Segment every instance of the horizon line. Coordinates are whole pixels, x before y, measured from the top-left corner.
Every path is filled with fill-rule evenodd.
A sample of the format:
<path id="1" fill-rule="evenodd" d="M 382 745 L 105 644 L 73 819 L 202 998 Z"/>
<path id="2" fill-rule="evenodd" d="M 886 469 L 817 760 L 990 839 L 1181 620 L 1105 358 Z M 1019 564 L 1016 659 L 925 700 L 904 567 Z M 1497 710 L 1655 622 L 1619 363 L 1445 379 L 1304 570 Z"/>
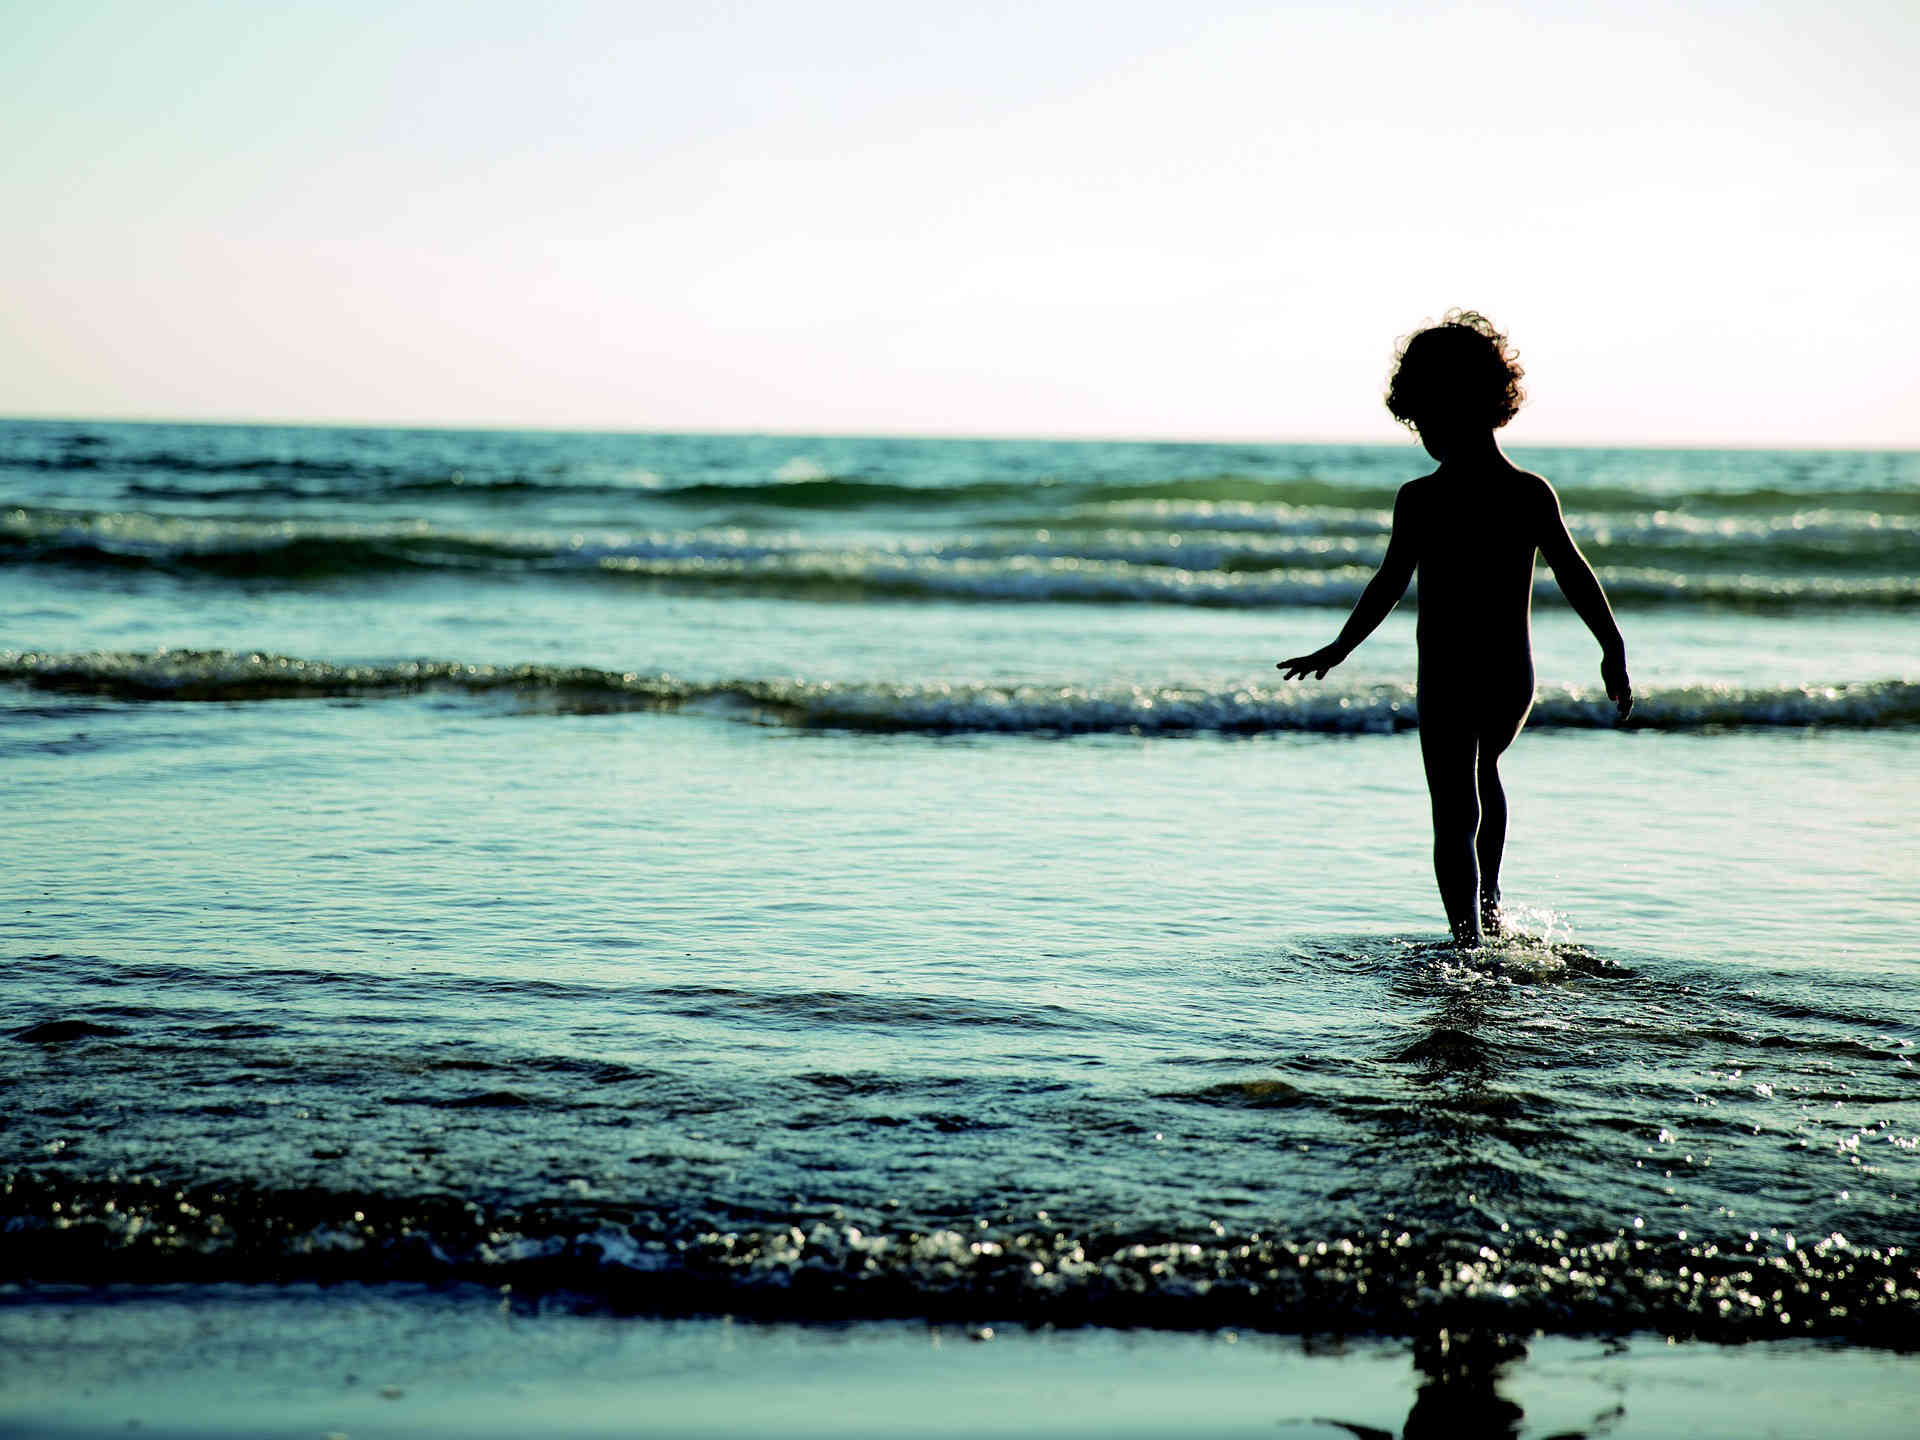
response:
<path id="1" fill-rule="evenodd" d="M 1218 446 L 1347 446 L 1386 449 L 1399 448 L 1394 439 L 1329 435 L 1254 435 L 1106 434 L 972 430 L 817 430 L 748 426 L 658 426 L 485 422 L 480 421 L 178 416 L 143 414 L 93 415 L 53 412 L 0 413 L 0 423 L 203 426 L 213 428 L 434 431 L 448 433 L 517 433 L 835 440 L 910 440 L 1030 443 Z M 1513 449 L 1548 449 L 1908 453 L 1920 453 L 1920 445 L 1849 441 L 1824 444 L 1641 439 L 1506 439 L 1504 444 Z M 1409 433 L 1402 442 L 1415 449 L 1419 441 Z"/>

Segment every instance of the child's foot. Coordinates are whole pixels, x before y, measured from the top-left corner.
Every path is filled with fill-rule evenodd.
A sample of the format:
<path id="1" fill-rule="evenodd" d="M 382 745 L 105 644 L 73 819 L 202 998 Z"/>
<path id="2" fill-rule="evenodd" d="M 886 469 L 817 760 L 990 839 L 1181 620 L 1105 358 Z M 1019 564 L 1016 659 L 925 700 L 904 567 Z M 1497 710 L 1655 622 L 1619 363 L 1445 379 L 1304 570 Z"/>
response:
<path id="1" fill-rule="evenodd" d="M 1504 921 L 1502 909 L 1497 895 L 1490 896 L 1483 894 L 1481 898 L 1480 915 L 1482 928 L 1489 940 L 1496 941 L 1505 937 L 1510 933 L 1510 929 Z"/>

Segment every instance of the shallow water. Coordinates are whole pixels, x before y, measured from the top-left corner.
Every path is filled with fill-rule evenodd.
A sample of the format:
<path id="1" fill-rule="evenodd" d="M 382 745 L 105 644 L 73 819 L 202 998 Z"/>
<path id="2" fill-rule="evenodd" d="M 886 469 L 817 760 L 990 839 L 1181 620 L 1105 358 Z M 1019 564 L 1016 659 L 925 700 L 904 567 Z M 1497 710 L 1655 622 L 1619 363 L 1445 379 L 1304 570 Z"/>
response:
<path id="1" fill-rule="evenodd" d="M 651 1311 L 958 1316 L 1409 1332 L 1440 1324 L 1895 1342 L 1913 1324 L 1920 1112 L 1911 944 L 1920 927 L 1911 604 L 1911 457 L 1559 454 L 1554 474 L 1635 537 L 1618 556 L 1591 519 L 1582 539 L 1612 586 L 1657 530 L 1685 584 L 1618 594 L 1646 721 L 1624 734 L 1604 722 L 1590 640 L 1542 601 L 1540 725 L 1502 762 L 1515 813 L 1505 883 L 1518 934 L 1465 959 L 1441 947 L 1410 691 L 1410 626 L 1398 615 L 1332 684 L 1280 687 L 1271 662 L 1330 636 L 1341 612 L 1204 569 L 1146 577 L 1097 555 L 1117 517 L 1179 508 L 1182 549 L 1232 524 L 1372 546 L 1406 452 L 518 436 L 8 425 L 0 673 L 0 925 L 8 1274 L 31 1280 L 476 1279 Z M 574 561 L 526 540 L 588 516 L 663 532 Z M 1034 529 L 1106 527 L 1048 573 L 1105 579 L 1032 585 Z M 776 558 L 744 580 L 710 538 L 722 521 Z M 777 523 L 834 560 L 831 586 L 766 540 Z M 1887 540 L 1882 551 L 1773 545 L 1812 526 Z M 1345 554 L 1291 566 L 1342 603 Z M 631 571 L 678 546 L 708 566 Z"/>

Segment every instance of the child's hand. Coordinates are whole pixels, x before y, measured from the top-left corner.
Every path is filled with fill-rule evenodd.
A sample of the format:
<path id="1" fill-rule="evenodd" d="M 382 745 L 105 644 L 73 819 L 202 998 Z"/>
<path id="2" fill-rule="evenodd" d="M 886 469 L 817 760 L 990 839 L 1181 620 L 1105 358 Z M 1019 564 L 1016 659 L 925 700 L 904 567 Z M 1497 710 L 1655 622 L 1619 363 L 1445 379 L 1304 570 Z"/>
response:
<path id="1" fill-rule="evenodd" d="M 1608 698 L 1617 704 L 1617 720 L 1623 721 L 1630 715 L 1632 708 L 1632 694 L 1624 653 L 1603 656 L 1601 668 L 1602 679 Z"/>
<path id="2" fill-rule="evenodd" d="M 1276 668 L 1282 670 L 1286 679 L 1299 679 L 1311 671 L 1316 679 L 1324 678 L 1327 671 L 1344 661 L 1348 653 L 1336 643 L 1321 648 L 1310 654 L 1278 662 Z"/>

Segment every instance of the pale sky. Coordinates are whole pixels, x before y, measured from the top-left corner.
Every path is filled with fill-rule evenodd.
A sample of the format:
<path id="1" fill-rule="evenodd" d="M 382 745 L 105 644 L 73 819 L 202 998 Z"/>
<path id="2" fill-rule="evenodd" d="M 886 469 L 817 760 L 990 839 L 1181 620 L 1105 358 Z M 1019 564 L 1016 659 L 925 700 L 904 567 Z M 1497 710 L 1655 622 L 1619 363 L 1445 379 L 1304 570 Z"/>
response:
<path id="1" fill-rule="evenodd" d="M 1920 3 L 1892 0 L 1482 5 L 1256 5 L 1187 0 L 807 0 L 685 3 L 0 0 L 0 414 L 781 431 L 1388 440 L 1403 436 L 1379 403 L 1396 339 L 1453 304 L 1481 308 L 1512 333 L 1534 400 L 1508 431 L 1511 441 L 1920 447 Z"/>

